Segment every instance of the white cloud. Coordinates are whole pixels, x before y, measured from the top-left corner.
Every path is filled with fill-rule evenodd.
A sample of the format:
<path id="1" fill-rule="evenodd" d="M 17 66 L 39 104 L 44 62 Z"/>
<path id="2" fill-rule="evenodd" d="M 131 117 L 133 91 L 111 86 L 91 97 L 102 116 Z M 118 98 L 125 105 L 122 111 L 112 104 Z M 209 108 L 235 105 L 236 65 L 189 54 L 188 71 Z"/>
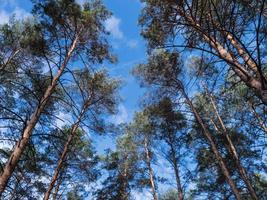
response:
<path id="1" fill-rule="evenodd" d="M 77 3 L 81 5 L 82 5 L 87 1 L 85 0 L 76 0 Z"/>
<path id="2" fill-rule="evenodd" d="M 0 10 L 0 24 L 3 24 L 8 23 L 10 15 L 9 17 L 9 15 L 6 11 L 2 10 Z"/>
<path id="3" fill-rule="evenodd" d="M 14 145 L 15 145 L 15 141 L 14 143 L 13 141 L 14 144 L 11 143 L 13 142 L 8 141 L 0 141 L 0 149 L 3 149 L 12 150 L 13 146 Z"/>
<path id="4" fill-rule="evenodd" d="M 30 13 L 25 11 L 25 10 L 18 7 L 16 7 L 12 14 L 14 14 L 17 20 L 18 19 L 23 19 L 28 18 L 32 16 Z"/>
<path id="5" fill-rule="evenodd" d="M 19 20 L 24 19 L 31 17 L 31 14 L 22 9 L 18 7 L 14 7 L 16 8 L 11 12 L 9 12 L 9 13 L 4 10 L 0 10 L 0 24 L 4 24 L 9 22 L 9 18 L 12 16 L 16 17 L 14 18 Z"/>
<path id="6" fill-rule="evenodd" d="M 136 200 L 148 200 L 153 199 L 153 198 L 150 192 L 149 191 L 141 192 L 134 191 L 133 194 L 132 194 L 135 199 Z"/>
<path id="7" fill-rule="evenodd" d="M 12 6 L 16 5 L 16 0 L 0 0 L 0 3 L 2 7 L 7 6 Z"/>
<path id="8" fill-rule="evenodd" d="M 56 120 L 55 121 L 55 125 L 60 128 L 62 128 L 67 123 L 71 124 L 72 120 L 71 114 L 67 114 L 67 113 L 60 112 L 58 115 Z"/>
<path id="9" fill-rule="evenodd" d="M 123 104 L 120 104 L 118 108 L 118 114 L 114 116 L 111 117 L 111 122 L 114 122 L 112 123 L 119 125 L 117 124 L 126 123 L 127 121 L 129 116 L 126 108 Z"/>
<path id="10" fill-rule="evenodd" d="M 127 46 L 133 49 L 137 47 L 138 45 L 138 41 L 136 40 L 130 40 L 127 42 Z"/>
<path id="11" fill-rule="evenodd" d="M 105 21 L 105 27 L 107 31 L 111 33 L 112 36 L 117 39 L 122 39 L 124 37 L 123 33 L 120 29 L 120 25 L 121 21 L 120 19 L 115 17 L 116 16 L 113 16 L 111 17 Z"/>

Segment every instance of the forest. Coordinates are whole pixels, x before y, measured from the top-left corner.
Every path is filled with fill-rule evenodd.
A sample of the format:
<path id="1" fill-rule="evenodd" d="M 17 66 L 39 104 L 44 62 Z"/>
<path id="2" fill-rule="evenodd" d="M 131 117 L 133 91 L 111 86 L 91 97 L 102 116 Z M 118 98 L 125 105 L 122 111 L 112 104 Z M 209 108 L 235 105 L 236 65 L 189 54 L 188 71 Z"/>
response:
<path id="1" fill-rule="evenodd" d="M 10 11 L 0 11 L 0 200 L 223 200 L 267 200 L 267 1 L 263 0 L 139 0 L 26 0 L 0 0 L 2 5 L 6 2 L 26 6 L 29 11 L 26 17 L 20 17 Z M 118 9 L 125 14 L 124 22 L 132 19 L 128 10 L 138 4 L 140 9 L 136 10 L 137 19 L 125 29 L 133 33 L 133 28 L 138 31 L 144 52 L 132 49 L 139 44 L 126 38 L 120 30 L 116 28 L 117 38 L 125 42 L 119 46 L 110 39 L 113 33 L 112 26 L 119 25 L 118 14 L 106 5 L 124 4 Z M 135 109 L 123 111 L 128 115 L 127 120 L 116 120 L 125 99 L 132 99 L 134 95 Z M 142 54 L 142 59 L 132 63 L 126 68 L 119 62 L 136 53 Z M 3 13 L 11 13 L 3 23 Z M 130 88 L 127 84 L 136 84 L 135 89 Z"/>

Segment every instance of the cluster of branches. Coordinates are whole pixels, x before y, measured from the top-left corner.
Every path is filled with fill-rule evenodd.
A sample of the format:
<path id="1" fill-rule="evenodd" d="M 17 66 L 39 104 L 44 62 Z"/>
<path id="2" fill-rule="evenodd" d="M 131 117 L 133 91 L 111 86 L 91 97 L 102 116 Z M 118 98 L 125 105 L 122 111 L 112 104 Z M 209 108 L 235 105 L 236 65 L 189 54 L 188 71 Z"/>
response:
<path id="1" fill-rule="evenodd" d="M 99 159 L 96 155 L 88 134 L 104 133 L 110 125 L 102 119 L 116 112 L 116 106 L 119 100 L 118 93 L 120 81 L 109 76 L 108 72 L 99 66 L 104 62 L 114 62 L 115 58 L 110 52 L 110 47 L 106 40 L 107 33 L 104 27 L 104 22 L 111 14 L 100 1 L 96 0 L 89 1 L 82 6 L 73 0 L 46 0 L 42 1 L 33 1 L 32 18 L 21 21 L 11 19 L 9 23 L 0 27 L 0 40 L 1 44 L 0 57 L 0 90 L 1 128 L 0 187 L 0 199 L 42 199 L 59 199 L 71 190 L 71 186 L 86 188 L 86 184 L 96 180 L 99 174 L 96 168 Z"/>
<path id="2" fill-rule="evenodd" d="M 108 116 L 115 113 L 119 98 L 120 81 L 109 76 L 108 72 L 100 67 L 103 62 L 113 62 L 117 59 L 111 54 L 103 22 L 112 15 L 103 5 L 100 0 L 90 0 L 82 6 L 71 0 L 33 0 L 33 18 L 22 21 L 13 20 L 0 27 L 0 145 L 0 199 L 68 199 L 127 200 L 134 199 L 137 193 L 150 192 L 149 198 L 156 200 L 211 199 L 251 199 L 256 200 L 265 199 L 267 195 L 266 164 L 266 137 L 267 131 L 266 118 L 267 90 L 266 35 L 267 5 L 265 1 L 191 0 L 143 0 L 144 5 L 140 17 L 141 33 L 148 43 L 148 61 L 138 65 L 133 69 L 133 74 L 148 92 L 140 102 L 141 111 L 135 113 L 132 121 L 115 128 L 109 123 Z M 97 155 L 93 145 L 95 133 L 115 132 L 116 145 L 114 149 L 106 151 L 104 156 Z"/>
<path id="3" fill-rule="evenodd" d="M 132 122 L 123 127 L 122 135 L 117 141 L 117 150 L 107 156 L 107 164 L 117 163 L 107 170 L 111 173 L 104 182 L 106 190 L 100 190 L 97 194 L 100 199 L 132 199 L 134 191 L 146 188 L 150 190 L 152 199 L 252 199 L 256 200 L 266 198 L 266 139 L 266 81 L 267 77 L 266 48 L 266 34 L 267 4 L 264 0 L 258 1 L 190 0 L 143 0 L 143 7 L 139 22 L 142 28 L 142 35 L 148 42 L 148 61 L 133 68 L 133 73 L 140 82 L 141 86 L 147 88 L 147 92 L 141 102 L 142 111 L 136 113 Z M 160 193 L 170 182 L 176 186 L 164 194 Z M 163 175 L 158 170 L 163 167 L 168 168 Z M 172 174 L 171 178 L 167 178 L 167 172 Z"/>

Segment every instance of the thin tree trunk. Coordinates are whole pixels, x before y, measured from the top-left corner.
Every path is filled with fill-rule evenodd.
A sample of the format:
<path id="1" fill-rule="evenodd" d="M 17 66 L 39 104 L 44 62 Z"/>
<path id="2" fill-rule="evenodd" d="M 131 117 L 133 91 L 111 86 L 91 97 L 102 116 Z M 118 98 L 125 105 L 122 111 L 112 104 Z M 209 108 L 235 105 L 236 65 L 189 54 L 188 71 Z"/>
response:
<path id="1" fill-rule="evenodd" d="M 20 183 L 20 177 L 18 177 L 15 184 L 11 195 L 10 200 L 12 200 L 16 198 L 16 190 Z"/>
<path id="2" fill-rule="evenodd" d="M 4 62 L 0 68 L 0 72 L 5 70 L 5 69 L 10 62 L 11 62 L 13 58 L 15 58 L 17 54 L 22 50 L 20 49 L 17 50 L 11 54 L 9 58 L 8 58 L 6 62 Z"/>
<path id="3" fill-rule="evenodd" d="M 0 198 L 5 189 L 10 178 L 18 163 L 20 158 L 24 151 L 25 147 L 26 147 L 34 129 L 39 119 L 41 114 L 44 110 L 47 103 L 55 89 L 55 88 L 60 77 L 63 73 L 71 57 L 73 52 L 77 45 L 78 41 L 78 36 L 76 36 L 62 64 L 56 75 L 53 79 L 51 83 L 48 87 L 38 106 L 32 115 L 26 126 L 23 131 L 22 136 L 18 142 L 17 142 L 9 159 L 6 164 L 2 173 L 0 177 Z"/>
<path id="4" fill-rule="evenodd" d="M 72 127 L 71 130 L 70 136 L 69 136 L 67 141 L 64 147 L 64 149 L 58 162 L 58 164 L 54 172 L 54 174 L 51 180 L 47 190 L 44 197 L 44 200 L 48 200 L 52 190 L 53 190 L 55 184 L 64 162 L 68 151 L 69 146 L 71 143 L 76 132 L 78 128 L 78 124 L 76 124 L 80 122 L 76 122 Z"/>
<path id="5" fill-rule="evenodd" d="M 90 106 L 92 95 L 90 95 L 90 96 L 84 104 L 82 109 L 76 122 L 72 125 L 70 134 L 67 141 L 64 146 L 64 148 L 59 160 L 57 166 L 55 170 L 52 178 L 46 192 L 44 196 L 44 200 L 48 200 L 51 193 L 58 178 L 59 174 L 61 171 L 63 164 L 66 159 L 69 148 L 73 139 L 77 132 L 77 130 L 81 121 L 89 106 Z"/>
<path id="6" fill-rule="evenodd" d="M 267 128 L 264 122 L 260 116 L 257 112 L 255 108 L 251 102 L 249 103 L 252 111 L 258 122 L 260 126 L 265 132 L 266 134 L 267 132 Z"/>
<path id="7" fill-rule="evenodd" d="M 127 173 L 128 175 L 127 171 L 127 167 L 128 166 L 124 165 L 123 176 L 123 195 L 122 200 L 128 200 L 127 185 Z M 126 155 L 125 162 L 127 160 L 127 156 Z"/>
<path id="8" fill-rule="evenodd" d="M 228 150 L 231 154 L 232 155 L 239 172 L 248 189 L 251 196 L 254 200 L 258 200 L 258 198 L 254 189 L 250 181 L 246 171 L 244 167 L 242 165 L 240 161 L 240 159 L 235 147 L 229 135 L 222 119 L 220 116 L 214 101 L 211 95 L 207 91 L 205 92 L 209 95 L 212 106 L 216 116 L 217 116 L 218 119 L 223 130 L 221 133 L 224 135 L 228 143 L 227 148 L 228 146 Z M 216 125 L 213 121 L 214 125 L 215 127 Z M 217 128 L 215 128 L 218 129 L 219 132 L 218 126 Z"/>
<path id="9" fill-rule="evenodd" d="M 179 168 L 176 158 L 176 153 L 174 149 L 173 145 L 170 144 L 171 150 L 173 168 L 175 173 L 176 181 L 177 188 L 178 194 L 178 200 L 183 200 L 183 189 L 182 189 L 180 177 L 179 172 Z"/>
<path id="10" fill-rule="evenodd" d="M 144 147 L 146 155 L 146 160 L 149 172 L 150 185 L 152 190 L 153 199 L 155 200 L 159 200 L 158 199 L 155 183 L 154 178 L 154 174 L 153 170 L 151 166 L 151 160 L 150 153 L 148 147 L 147 140 L 145 137 L 144 146 Z"/>
<path id="11" fill-rule="evenodd" d="M 198 112 L 195 108 L 193 104 L 185 92 L 183 86 L 181 85 L 179 85 L 179 89 L 184 97 L 186 101 L 186 102 L 190 108 L 199 124 L 201 125 L 203 132 L 205 136 L 208 140 L 211 146 L 213 152 L 225 177 L 233 192 L 237 200 L 242 200 L 241 196 L 234 182 L 231 177 L 230 173 L 220 153 L 217 148 L 217 146 L 212 136 L 212 135 L 205 125 L 201 117 Z"/>
<path id="12" fill-rule="evenodd" d="M 58 191 L 59 193 L 60 184 L 57 184 L 56 189 L 55 187 L 55 191 L 53 195 L 53 200 L 56 200 L 57 199 Z"/>
<path id="13" fill-rule="evenodd" d="M 55 189 L 55 191 L 53 195 L 53 200 L 57 200 L 58 193 L 60 188 L 61 183 L 63 178 L 62 177 L 58 179 L 60 180 L 57 181 L 57 185 Z M 62 175 L 61 174 L 61 176 L 62 176 Z"/>

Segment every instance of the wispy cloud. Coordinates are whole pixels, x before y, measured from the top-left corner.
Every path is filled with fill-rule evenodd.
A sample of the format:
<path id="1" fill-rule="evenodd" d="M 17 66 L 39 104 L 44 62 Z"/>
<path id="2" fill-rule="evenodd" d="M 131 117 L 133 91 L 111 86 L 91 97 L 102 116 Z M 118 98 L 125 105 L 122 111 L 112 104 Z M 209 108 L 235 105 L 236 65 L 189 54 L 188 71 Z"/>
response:
<path id="1" fill-rule="evenodd" d="M 111 117 L 111 122 L 117 125 L 122 123 L 126 123 L 129 117 L 128 112 L 126 108 L 123 104 L 120 104 L 118 108 L 118 114 Z"/>
<path id="2" fill-rule="evenodd" d="M 116 39 L 121 39 L 125 36 L 124 35 L 120 28 L 121 19 L 118 18 L 114 16 L 111 17 L 105 21 L 105 27 L 107 31 L 111 33 L 112 36 Z"/>
<path id="3" fill-rule="evenodd" d="M 16 0 L 0 0 L 1 7 L 10 6 L 12 6 L 16 5 Z"/>
<path id="4" fill-rule="evenodd" d="M 130 40 L 127 42 L 127 46 L 132 49 L 139 47 L 138 46 L 138 40 Z"/>
<path id="5" fill-rule="evenodd" d="M 67 114 L 62 112 L 60 112 L 57 117 L 58 117 L 55 121 L 55 125 L 60 128 L 61 128 L 65 125 L 67 124 L 71 124 L 72 123 L 72 119 L 71 114 Z"/>
<path id="6" fill-rule="evenodd" d="M 10 15 L 9 17 L 9 15 L 6 11 L 2 10 L 0 10 L 0 24 L 3 24 L 8 23 Z"/>
<path id="7" fill-rule="evenodd" d="M 134 196 L 135 200 L 148 200 L 152 199 L 152 196 L 150 192 L 148 191 L 140 192 L 134 191 L 132 195 Z"/>
<path id="8" fill-rule="evenodd" d="M 82 5 L 87 1 L 85 0 L 76 0 L 77 3 L 81 5 Z"/>
<path id="9" fill-rule="evenodd" d="M 10 17 L 14 16 L 15 18 L 16 19 L 20 19 L 18 20 L 25 19 L 31 17 L 31 14 L 23 9 L 19 8 L 20 7 L 15 7 L 12 12 L 7 12 L 6 10 L 2 9 L 0 11 L 0 24 L 4 24 L 9 22 Z"/>

